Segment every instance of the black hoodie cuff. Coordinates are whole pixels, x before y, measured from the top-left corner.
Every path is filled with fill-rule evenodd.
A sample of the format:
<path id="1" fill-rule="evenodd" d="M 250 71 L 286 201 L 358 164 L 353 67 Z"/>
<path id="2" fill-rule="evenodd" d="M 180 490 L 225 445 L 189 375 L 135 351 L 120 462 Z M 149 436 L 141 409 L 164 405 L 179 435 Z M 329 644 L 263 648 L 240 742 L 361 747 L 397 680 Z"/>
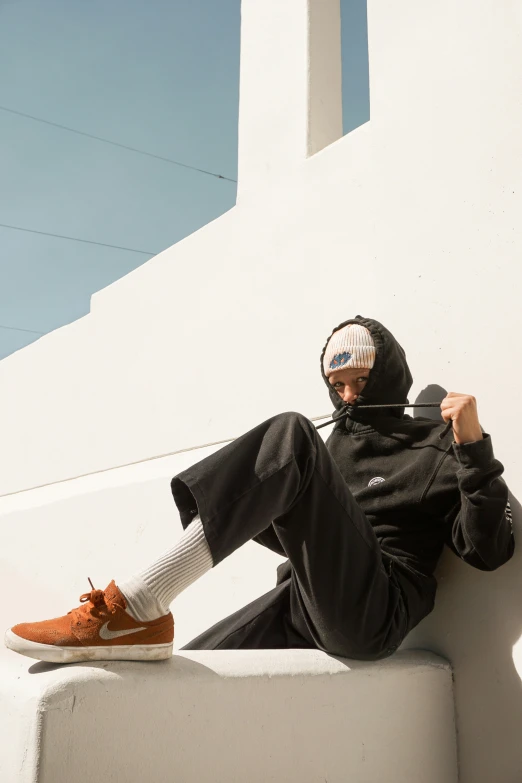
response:
<path id="1" fill-rule="evenodd" d="M 460 467 L 464 469 L 488 469 L 494 460 L 494 454 L 491 439 L 489 434 L 483 432 L 483 440 L 462 444 L 453 443 L 453 450 Z"/>

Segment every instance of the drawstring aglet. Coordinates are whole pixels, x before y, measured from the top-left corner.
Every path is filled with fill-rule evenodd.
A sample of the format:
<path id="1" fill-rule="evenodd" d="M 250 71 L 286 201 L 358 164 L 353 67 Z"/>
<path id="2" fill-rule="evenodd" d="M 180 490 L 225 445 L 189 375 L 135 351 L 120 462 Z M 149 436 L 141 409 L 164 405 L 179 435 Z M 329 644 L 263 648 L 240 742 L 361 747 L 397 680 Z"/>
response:
<path id="1" fill-rule="evenodd" d="M 449 422 L 447 422 L 446 426 L 439 436 L 439 439 L 443 439 L 450 431 L 451 430 L 453 425 L 453 420 L 452 422 L 451 418 Z"/>

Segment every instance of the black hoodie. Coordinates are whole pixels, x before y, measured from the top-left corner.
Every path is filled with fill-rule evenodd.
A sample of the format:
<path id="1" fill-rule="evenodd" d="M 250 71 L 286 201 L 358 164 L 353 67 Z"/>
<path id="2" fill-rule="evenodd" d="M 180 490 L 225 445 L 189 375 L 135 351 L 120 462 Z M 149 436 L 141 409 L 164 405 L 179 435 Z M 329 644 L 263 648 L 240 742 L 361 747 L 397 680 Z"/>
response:
<path id="1" fill-rule="evenodd" d="M 359 410 L 354 405 L 347 418 L 337 423 L 327 442 L 327 446 L 357 502 L 370 522 L 381 547 L 387 567 L 396 574 L 404 591 L 412 627 L 433 608 L 436 586 L 433 574 L 445 542 L 464 561 L 481 570 L 492 571 L 511 559 L 514 546 L 507 487 L 502 478 L 503 466 L 494 457 L 490 435 L 485 433 L 482 441 L 459 445 L 453 441 L 451 432 L 441 439 L 444 423 L 405 414 L 404 408 L 368 410 Z M 406 403 L 412 380 L 404 351 L 389 331 L 377 321 L 358 316 L 341 323 L 333 332 L 350 323 L 360 323 L 370 331 L 376 347 L 376 360 L 358 404 Z M 321 371 L 334 406 L 339 410 L 346 407 L 323 373 L 324 346 L 321 356 Z"/>

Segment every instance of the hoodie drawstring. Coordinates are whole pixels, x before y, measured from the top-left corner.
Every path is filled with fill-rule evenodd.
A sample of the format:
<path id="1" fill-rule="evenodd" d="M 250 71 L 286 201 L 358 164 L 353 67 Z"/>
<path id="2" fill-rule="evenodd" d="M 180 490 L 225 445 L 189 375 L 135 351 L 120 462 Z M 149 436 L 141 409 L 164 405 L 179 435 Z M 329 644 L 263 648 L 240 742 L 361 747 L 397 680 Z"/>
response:
<path id="1" fill-rule="evenodd" d="M 434 402 L 432 403 L 416 403 L 412 404 L 406 403 L 382 404 L 373 404 L 352 406 L 348 405 L 347 408 L 368 409 L 377 409 L 401 407 L 402 408 L 409 408 L 413 407 L 418 408 L 431 408 L 440 407 L 440 402 Z M 349 416 L 351 410 L 346 410 L 346 411 L 337 416 L 332 416 L 331 420 L 316 426 L 316 430 L 330 425 Z M 439 436 L 441 440 L 448 434 L 452 427 L 453 422 L 450 420 L 442 432 Z"/>

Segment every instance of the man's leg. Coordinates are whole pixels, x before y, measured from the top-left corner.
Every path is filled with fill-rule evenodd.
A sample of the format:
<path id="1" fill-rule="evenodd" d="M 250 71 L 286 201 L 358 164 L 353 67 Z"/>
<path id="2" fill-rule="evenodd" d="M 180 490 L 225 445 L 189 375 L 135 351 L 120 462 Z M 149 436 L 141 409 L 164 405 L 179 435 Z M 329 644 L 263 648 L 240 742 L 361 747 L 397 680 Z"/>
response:
<path id="1" fill-rule="evenodd" d="M 309 635 L 305 638 L 297 630 L 292 620 L 290 611 L 292 582 L 291 577 L 291 566 L 288 560 L 277 568 L 278 577 L 276 587 L 206 630 L 181 649 L 186 650 L 249 649 L 316 648 L 313 640 Z"/>
<path id="2" fill-rule="evenodd" d="M 49 661 L 119 658 L 149 660 L 167 657 L 172 651 L 173 619 L 162 603 L 247 541 L 254 538 L 274 545 L 274 534 L 292 564 L 288 611 L 284 615 L 285 626 L 307 643 L 334 654 L 370 658 L 389 654 L 398 646 L 406 629 L 407 619 L 399 587 L 387 576 L 376 537 L 313 425 L 301 414 L 287 413 L 272 418 L 172 479 L 172 489 L 185 531 L 180 543 L 140 575 L 137 595 L 129 597 L 112 582 L 105 591 L 93 589 L 82 597 L 83 605 L 67 615 L 47 621 L 19 624 L 6 633 L 6 645 L 21 653 Z M 144 607 L 156 606 L 155 616 L 137 617 L 131 612 L 141 589 L 146 595 Z"/>
<path id="3" fill-rule="evenodd" d="M 400 590 L 386 573 L 379 546 L 372 529 L 311 422 L 299 414 L 287 413 L 270 419 L 172 479 L 172 490 L 184 527 L 188 526 L 198 511 L 214 565 L 247 541 L 262 535 L 271 526 L 291 564 L 291 585 L 287 619 L 298 635 L 318 648 L 334 654 L 370 658 L 390 654 L 399 644 L 406 629 L 407 620 Z"/>
<path id="4" fill-rule="evenodd" d="M 289 647 L 286 623 L 289 607 L 289 583 L 279 586 L 256 599 L 246 606 L 220 621 L 202 633 L 181 649 L 187 650 L 246 649 L 276 649 Z"/>

